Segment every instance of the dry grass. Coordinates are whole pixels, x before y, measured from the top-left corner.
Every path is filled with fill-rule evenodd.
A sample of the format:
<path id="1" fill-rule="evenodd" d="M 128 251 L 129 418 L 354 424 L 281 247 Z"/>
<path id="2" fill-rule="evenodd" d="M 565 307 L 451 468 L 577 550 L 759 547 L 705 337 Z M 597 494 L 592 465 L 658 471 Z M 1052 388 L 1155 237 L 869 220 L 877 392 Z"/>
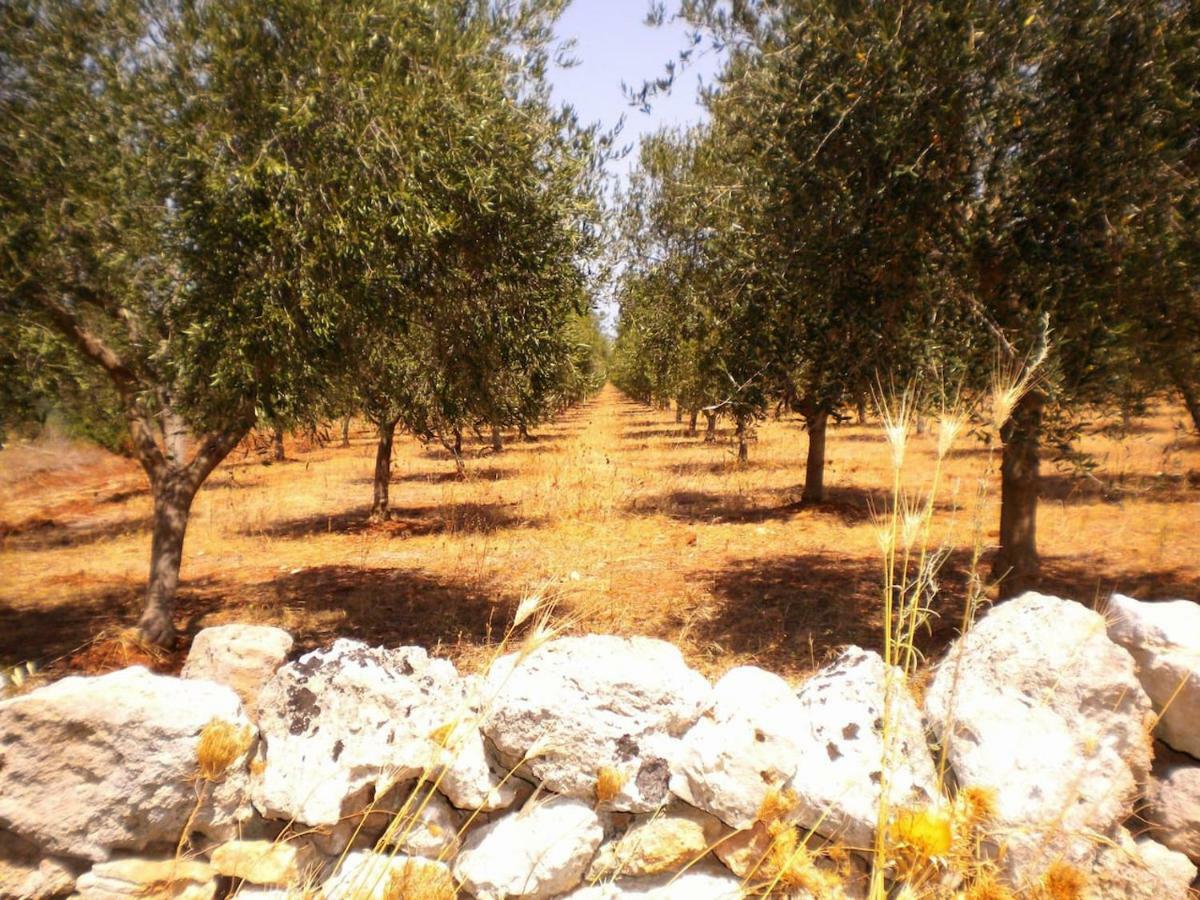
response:
<path id="1" fill-rule="evenodd" d="M 882 648 L 878 535 L 868 509 L 885 507 L 891 486 L 891 453 L 877 423 L 831 427 L 828 447 L 830 503 L 817 509 L 799 506 L 806 438 L 794 422 L 768 422 L 759 428 L 749 467 L 737 468 L 728 430 L 715 445 L 685 435 L 671 413 L 648 410 L 608 388 L 596 400 L 538 431 L 537 443 L 510 442 L 499 456 L 478 443 L 462 482 L 446 454 L 406 440 L 398 444 L 392 493 L 395 519 L 380 526 L 366 523 L 374 445 L 369 432 L 356 433 L 351 449 L 287 447 L 292 461 L 271 465 L 238 450 L 212 477 L 196 500 L 186 548 L 178 623 L 187 636 L 206 625 L 235 621 L 272 622 L 292 630 L 305 648 L 344 634 L 386 644 L 421 643 L 473 667 L 487 660 L 524 597 L 554 595 L 558 614 L 582 629 L 655 635 L 679 642 L 692 663 L 710 674 L 750 661 L 798 678 L 846 643 Z M 34 659 L 91 671 L 117 666 L 137 653 L 127 645 L 86 647 L 96 634 L 135 619 L 148 558 L 149 497 L 137 466 L 86 448 L 19 444 L 0 453 L 0 667 Z M 1200 580 L 1200 441 L 1182 431 L 1183 415 L 1166 408 L 1122 438 L 1092 435 L 1084 443 L 1101 464 L 1094 479 L 1066 476 L 1047 466 L 1039 533 L 1045 572 L 1041 587 L 1094 605 L 1115 588 L 1139 596 L 1193 595 Z M 943 598 L 962 598 L 971 549 L 971 508 L 988 453 L 964 434 L 943 464 L 932 541 L 948 534 L 952 551 L 940 577 Z M 934 472 L 938 434 L 908 436 L 905 483 L 916 489 Z M 922 652 L 935 651 L 955 634 L 962 609 L 939 608 L 920 640 Z M 990 509 L 984 542 L 994 542 L 998 511 Z"/>

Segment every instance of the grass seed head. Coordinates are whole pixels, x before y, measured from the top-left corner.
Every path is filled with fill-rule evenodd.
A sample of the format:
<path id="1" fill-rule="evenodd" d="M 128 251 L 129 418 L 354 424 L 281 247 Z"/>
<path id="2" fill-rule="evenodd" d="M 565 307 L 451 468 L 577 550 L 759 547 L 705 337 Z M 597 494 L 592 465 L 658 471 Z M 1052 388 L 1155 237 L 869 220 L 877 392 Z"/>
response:
<path id="1" fill-rule="evenodd" d="M 797 796 L 790 788 L 772 788 L 763 797 L 756 815 L 757 820 L 768 826 L 785 819 L 796 809 L 799 801 Z"/>
<path id="2" fill-rule="evenodd" d="M 453 881 L 447 871 L 433 863 L 408 859 L 403 866 L 393 867 L 382 895 L 382 900 L 454 900 L 457 894 Z"/>
<path id="3" fill-rule="evenodd" d="M 202 729 L 197 747 L 197 761 L 201 777 L 208 781 L 218 781 L 224 776 L 237 759 L 247 752 L 253 740 L 253 733 L 249 726 L 238 726 L 215 718 Z"/>
<path id="4" fill-rule="evenodd" d="M 624 786 L 628 779 L 626 774 L 617 769 L 610 767 L 601 767 L 597 773 L 595 789 L 596 801 L 601 804 L 609 802 L 614 799 Z"/>

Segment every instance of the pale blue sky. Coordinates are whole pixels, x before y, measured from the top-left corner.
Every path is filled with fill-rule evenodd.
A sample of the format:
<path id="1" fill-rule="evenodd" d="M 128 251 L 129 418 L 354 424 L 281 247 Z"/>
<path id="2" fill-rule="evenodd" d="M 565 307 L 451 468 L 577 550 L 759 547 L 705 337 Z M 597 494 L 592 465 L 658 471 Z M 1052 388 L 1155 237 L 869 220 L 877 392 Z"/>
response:
<path id="1" fill-rule="evenodd" d="M 615 174 L 623 173 L 635 162 L 637 139 L 663 125 L 683 125 L 699 121 L 704 113 L 697 100 L 697 79 L 702 76 L 707 84 L 717 69 L 717 61 L 713 53 L 703 54 L 679 74 L 670 94 L 655 97 L 650 114 L 628 104 L 621 90 L 622 81 L 635 88 L 663 74 L 665 65 L 688 45 L 686 28 L 680 23 L 668 23 L 656 28 L 644 24 L 650 0 L 574 0 L 558 23 L 558 37 L 576 39 L 574 55 L 580 63 L 571 69 L 553 68 L 551 74 L 556 99 L 573 104 L 583 122 L 599 121 L 608 129 L 624 115 L 626 120 L 618 143 L 634 145 L 628 159 L 609 164 Z"/>
<path id="2" fill-rule="evenodd" d="M 679 22 L 668 22 L 656 28 L 644 24 L 650 0 L 573 0 L 557 25 L 559 39 L 575 38 L 573 56 L 579 64 L 570 68 L 552 67 L 550 74 L 556 100 L 573 104 L 582 123 L 600 122 L 605 129 L 613 127 L 624 115 L 625 121 L 617 142 L 621 146 L 632 145 L 626 158 L 610 161 L 608 169 L 620 179 L 636 164 L 638 139 L 665 125 L 680 126 L 699 122 L 705 114 L 697 99 L 699 78 L 707 84 L 719 68 L 719 60 L 712 52 L 700 53 L 697 47 L 687 68 L 679 69 L 671 92 L 654 97 L 649 114 L 628 103 L 621 88 L 622 82 L 635 89 L 665 73 L 665 65 L 689 45 L 687 28 Z M 615 331 L 616 305 L 602 293 L 596 299 L 606 330 Z"/>

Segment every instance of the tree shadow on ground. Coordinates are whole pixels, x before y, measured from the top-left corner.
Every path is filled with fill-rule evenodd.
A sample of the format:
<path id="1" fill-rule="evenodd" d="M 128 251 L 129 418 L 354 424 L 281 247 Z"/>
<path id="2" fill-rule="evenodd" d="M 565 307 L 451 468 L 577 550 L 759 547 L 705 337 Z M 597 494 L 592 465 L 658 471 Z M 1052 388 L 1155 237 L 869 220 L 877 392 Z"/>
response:
<path id="1" fill-rule="evenodd" d="M 655 428 L 642 428 L 623 430 L 621 436 L 623 440 L 637 440 L 686 436 L 686 425 L 674 425 Z"/>
<path id="2" fill-rule="evenodd" d="M 332 514 L 318 514 L 280 521 L 262 528 L 254 528 L 243 531 L 246 535 L 296 539 L 321 534 L 354 535 L 372 533 L 400 538 L 438 534 L 483 534 L 512 528 L 537 526 L 538 522 L 517 515 L 517 504 L 489 503 L 454 503 L 411 507 L 393 507 L 386 522 L 374 522 L 369 519 L 369 508 L 363 507 Z"/>
<path id="3" fill-rule="evenodd" d="M 147 515 L 126 518 L 108 519 L 100 521 L 62 522 L 53 518 L 35 517 L 12 526 L 0 526 L 0 536 L 7 550 L 36 551 L 82 546 L 120 538 L 149 531 L 153 520 Z"/>
<path id="4" fill-rule="evenodd" d="M 720 601 L 716 614 L 694 625 L 693 635 L 697 641 L 714 643 L 727 652 L 749 655 L 764 668 L 794 676 L 808 673 L 836 655 L 844 645 L 853 644 L 881 653 L 883 644 L 882 607 L 883 562 L 877 558 L 815 553 L 738 562 L 718 571 L 699 575 L 711 580 L 711 593 Z M 1128 593 L 1145 600 L 1194 595 L 1195 585 L 1186 573 L 1168 568 L 1115 577 L 1098 571 L 1098 563 L 1077 557 L 1048 557 L 1043 560 L 1042 573 L 1025 588 L 1070 599 L 1094 609 L 1114 592 Z M 938 573 L 939 592 L 929 624 L 918 633 L 917 648 L 925 660 L 936 661 L 961 631 L 970 573 L 970 552 L 964 549 L 952 552 Z M 984 558 L 979 567 L 985 578 L 990 570 L 990 559 Z M 985 614 L 988 600 L 978 613 Z"/>
<path id="5" fill-rule="evenodd" d="M 1039 497 L 1043 500 L 1070 505 L 1082 505 L 1100 503 L 1119 505 L 1126 501 L 1146 501 L 1160 503 L 1183 503 L 1200 502 L 1200 472 L 1190 472 L 1186 474 L 1134 475 L 1126 477 L 1106 476 L 1089 477 L 1066 473 L 1042 475 L 1039 481 Z"/>
<path id="6" fill-rule="evenodd" d="M 749 524 L 788 519 L 800 512 L 801 507 L 795 498 L 776 504 L 762 504 L 740 496 L 705 491 L 677 490 L 635 499 L 628 505 L 627 511 L 642 515 L 665 515 L 682 522 L 711 524 L 719 522 L 738 524 Z M 781 499 L 789 496 L 783 493 Z"/>
<path id="7" fill-rule="evenodd" d="M 289 610 L 299 626 L 290 626 L 301 650 L 325 645 L 339 637 L 355 638 L 373 645 L 395 646 L 415 644 L 431 650 L 446 644 L 486 645 L 501 639 L 515 612 L 515 600 L 499 597 L 482 586 L 447 580 L 419 571 L 337 565 L 324 565 L 286 574 L 258 586 L 256 605 L 266 603 L 268 610 Z"/>
<path id="8" fill-rule="evenodd" d="M 390 484 L 407 483 L 419 483 L 442 484 L 459 482 L 468 483 L 475 480 L 490 481 L 497 481 L 513 477 L 515 470 L 492 465 L 477 466 L 468 461 L 465 474 L 460 477 L 455 470 L 431 472 L 426 471 L 408 472 L 392 472 Z M 369 477 L 352 478 L 349 483 L 355 485 L 373 486 L 373 479 Z"/>

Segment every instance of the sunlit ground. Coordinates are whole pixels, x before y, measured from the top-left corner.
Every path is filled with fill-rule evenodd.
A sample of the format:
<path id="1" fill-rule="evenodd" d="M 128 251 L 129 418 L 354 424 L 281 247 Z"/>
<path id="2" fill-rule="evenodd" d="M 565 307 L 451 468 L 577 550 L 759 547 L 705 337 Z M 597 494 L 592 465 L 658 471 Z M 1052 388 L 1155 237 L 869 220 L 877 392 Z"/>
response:
<path id="1" fill-rule="evenodd" d="M 408 439 L 397 443 L 392 494 L 395 521 L 377 527 L 366 523 L 375 442 L 367 429 L 355 429 L 351 448 L 308 448 L 289 438 L 289 462 L 265 465 L 260 454 L 239 449 L 215 472 L 196 500 L 186 546 L 178 621 L 186 642 L 201 626 L 233 621 L 279 623 L 309 647 L 342 635 L 390 645 L 419 642 L 474 667 L 490 654 L 522 597 L 534 591 L 557 601 L 557 615 L 578 630 L 654 635 L 678 642 L 694 665 L 711 673 L 748 661 L 799 677 L 845 643 L 880 646 L 880 552 L 871 510 L 882 510 L 891 481 L 888 452 L 877 424 L 836 426 L 829 433 L 828 505 L 800 508 L 806 437 L 798 423 L 768 421 L 759 428 L 748 468 L 737 468 L 728 429 L 714 445 L 686 435 L 671 413 L 636 404 L 609 387 L 594 401 L 535 431 L 533 444 L 510 436 L 502 454 L 473 439 L 466 481 L 457 481 L 448 455 Z M 97 634 L 135 620 L 147 564 L 150 499 L 137 466 L 90 448 L 54 441 L 10 446 L 0 457 L 0 664 L 32 659 L 61 668 L 97 668 L 96 654 L 79 651 Z M 1038 530 L 1046 589 L 1094 605 L 1116 589 L 1142 597 L 1200 596 L 1200 441 L 1185 432 L 1183 412 L 1167 407 L 1120 438 L 1090 435 L 1084 443 L 1101 467 L 1091 479 L 1046 468 Z M 996 542 L 999 456 L 965 435 L 945 471 L 934 535 L 956 547 L 942 573 L 940 614 L 923 640 L 923 650 L 935 652 L 957 629 L 976 521 L 982 523 L 985 548 Z M 934 437 L 914 436 L 906 462 L 906 484 L 917 491 L 933 472 Z M 982 507 L 978 501 L 980 478 L 988 478 Z"/>

